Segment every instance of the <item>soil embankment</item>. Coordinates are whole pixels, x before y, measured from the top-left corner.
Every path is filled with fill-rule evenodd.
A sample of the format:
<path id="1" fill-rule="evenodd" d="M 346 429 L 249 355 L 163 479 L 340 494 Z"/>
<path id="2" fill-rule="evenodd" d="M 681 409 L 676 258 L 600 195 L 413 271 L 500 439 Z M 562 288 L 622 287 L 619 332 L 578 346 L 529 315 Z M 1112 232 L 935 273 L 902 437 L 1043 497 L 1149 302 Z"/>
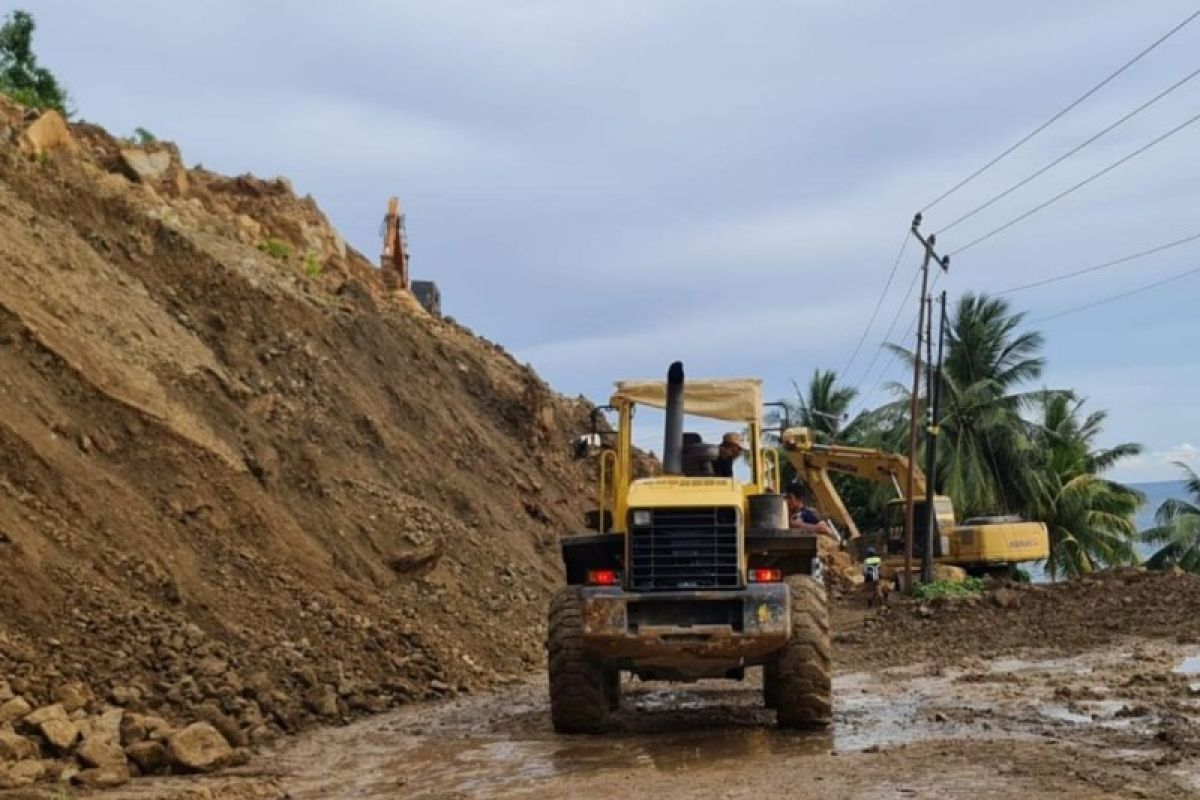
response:
<path id="1" fill-rule="evenodd" d="M 134 146 L 90 125 L 55 126 L 0 98 L 0 704 L 6 704 L 0 734 L 13 737 L 0 752 L 0 785 L 85 771 L 76 780 L 111 784 L 127 774 L 181 767 L 168 742 L 183 724 L 202 720 L 219 730 L 233 752 L 317 722 L 338 722 L 403 703 L 485 687 L 540 666 L 544 602 L 558 575 L 556 537 L 577 524 L 588 491 L 581 467 L 569 459 L 568 435 L 583 426 L 589 409 L 554 394 L 528 367 L 456 323 L 428 315 L 408 296 L 386 292 L 368 260 L 345 245 L 311 198 L 295 196 L 287 182 L 185 168 L 171 145 Z M 26 705 L 64 719 L 58 744 L 20 713 Z M 157 733 L 121 721 L 147 717 L 164 721 Z M 95 757 L 78 755 L 91 735 Z"/>

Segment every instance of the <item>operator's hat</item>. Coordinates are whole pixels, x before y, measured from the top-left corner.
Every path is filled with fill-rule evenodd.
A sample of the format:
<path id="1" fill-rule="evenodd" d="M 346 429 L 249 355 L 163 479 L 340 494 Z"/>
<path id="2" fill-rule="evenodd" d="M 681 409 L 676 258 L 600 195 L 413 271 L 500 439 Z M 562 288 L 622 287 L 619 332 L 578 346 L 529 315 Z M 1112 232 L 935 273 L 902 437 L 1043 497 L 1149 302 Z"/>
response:
<path id="1" fill-rule="evenodd" d="M 723 435 L 721 442 L 721 446 L 735 446 L 744 451 L 749 449 L 746 444 L 742 441 L 742 436 L 738 433 L 727 433 Z"/>

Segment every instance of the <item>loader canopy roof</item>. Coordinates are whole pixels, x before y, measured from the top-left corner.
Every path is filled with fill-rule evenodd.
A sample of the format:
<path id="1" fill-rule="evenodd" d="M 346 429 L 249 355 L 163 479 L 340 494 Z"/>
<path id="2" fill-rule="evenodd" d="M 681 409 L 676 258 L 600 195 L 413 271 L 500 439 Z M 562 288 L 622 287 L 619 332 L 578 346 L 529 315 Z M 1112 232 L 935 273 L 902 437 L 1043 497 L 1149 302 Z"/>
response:
<path id="1" fill-rule="evenodd" d="M 742 378 L 726 379 L 686 379 L 684 394 L 684 413 L 708 418 L 745 423 L 756 423 L 760 421 L 762 405 L 762 383 L 760 379 Z M 665 408 L 666 382 L 661 380 L 631 380 L 617 382 L 612 403 L 622 400 L 656 408 Z"/>

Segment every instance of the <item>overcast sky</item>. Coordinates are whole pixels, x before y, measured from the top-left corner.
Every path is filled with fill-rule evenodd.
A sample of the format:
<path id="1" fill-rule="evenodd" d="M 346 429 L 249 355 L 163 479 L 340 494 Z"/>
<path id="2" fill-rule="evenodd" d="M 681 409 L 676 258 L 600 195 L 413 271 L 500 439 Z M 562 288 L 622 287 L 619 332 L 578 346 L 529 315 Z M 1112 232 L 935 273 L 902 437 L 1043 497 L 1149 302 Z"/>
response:
<path id="1" fill-rule="evenodd" d="M 650 0 L 440 0 L 436 2 L 249 2 L 245 0 L 25 2 L 39 23 L 36 51 L 70 88 L 80 116 L 124 135 L 139 125 L 181 145 L 186 161 L 227 173 L 286 174 L 300 193 L 312 193 L 352 244 L 374 258 L 386 198 L 396 193 L 406 206 L 414 275 L 439 282 L 447 312 L 532 363 L 558 390 L 603 401 L 615 377 L 662 375 L 671 359 L 684 359 L 690 374 L 762 376 L 769 396 L 784 397 L 817 366 L 844 369 L 875 305 L 914 211 L 1029 132 L 1197 8 L 1195 0 L 1022 0 L 1006 3 Z M 1142 441 L 1148 454 L 1113 473 L 1123 480 L 1174 479 L 1173 458 L 1200 465 L 1197 417 L 1200 274 L 1148 292 L 1036 325 L 1047 336 L 1045 385 L 1074 388 L 1111 414 L 1105 442 Z M 997 291 L 1200 233 L 1200 130 L 1198 123 L 1023 222 L 959 255 L 939 289 Z M 926 214 L 932 232 L 1058 156 L 1200 66 L 1200 18 L 1032 141 Z M 1065 162 L 940 238 L 949 252 L 1054 195 L 1200 112 L 1199 77 Z M 1011 295 L 1033 320 L 1200 266 L 1200 241 L 1089 276 Z M 916 250 L 909 247 L 881 313 L 847 375 L 869 404 L 885 398 L 877 381 L 903 377 L 886 356 L 864 375 L 916 269 Z M 906 331 L 916 307 L 905 311 L 892 339 Z"/>

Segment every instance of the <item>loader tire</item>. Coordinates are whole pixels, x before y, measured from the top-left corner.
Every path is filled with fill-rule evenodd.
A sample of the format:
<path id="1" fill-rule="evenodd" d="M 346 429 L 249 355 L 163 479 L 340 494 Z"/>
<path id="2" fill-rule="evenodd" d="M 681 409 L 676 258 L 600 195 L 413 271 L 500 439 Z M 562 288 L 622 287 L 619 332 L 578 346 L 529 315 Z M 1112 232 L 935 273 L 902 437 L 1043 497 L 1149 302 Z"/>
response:
<path id="1" fill-rule="evenodd" d="M 779 727 L 793 729 L 815 729 L 829 725 L 832 717 L 831 644 L 826 594 L 822 582 L 808 575 L 795 575 L 787 578 L 791 599 L 791 636 L 771 667 L 763 672 L 771 678 L 772 687 L 764 691 L 767 700 L 773 700 Z"/>
<path id="2" fill-rule="evenodd" d="M 778 678 L 777 665 L 775 661 L 771 661 L 763 665 L 762 684 L 763 698 L 765 707 L 769 709 L 775 709 L 777 705 Z"/>
<path id="3" fill-rule="evenodd" d="M 557 592 L 551 600 L 549 611 L 548 656 L 549 690 L 552 722 L 555 731 L 561 733 L 601 733 L 608 725 L 611 703 L 611 672 L 606 670 L 603 664 L 585 651 L 582 636 L 581 594 L 577 588 L 568 587 Z"/>

